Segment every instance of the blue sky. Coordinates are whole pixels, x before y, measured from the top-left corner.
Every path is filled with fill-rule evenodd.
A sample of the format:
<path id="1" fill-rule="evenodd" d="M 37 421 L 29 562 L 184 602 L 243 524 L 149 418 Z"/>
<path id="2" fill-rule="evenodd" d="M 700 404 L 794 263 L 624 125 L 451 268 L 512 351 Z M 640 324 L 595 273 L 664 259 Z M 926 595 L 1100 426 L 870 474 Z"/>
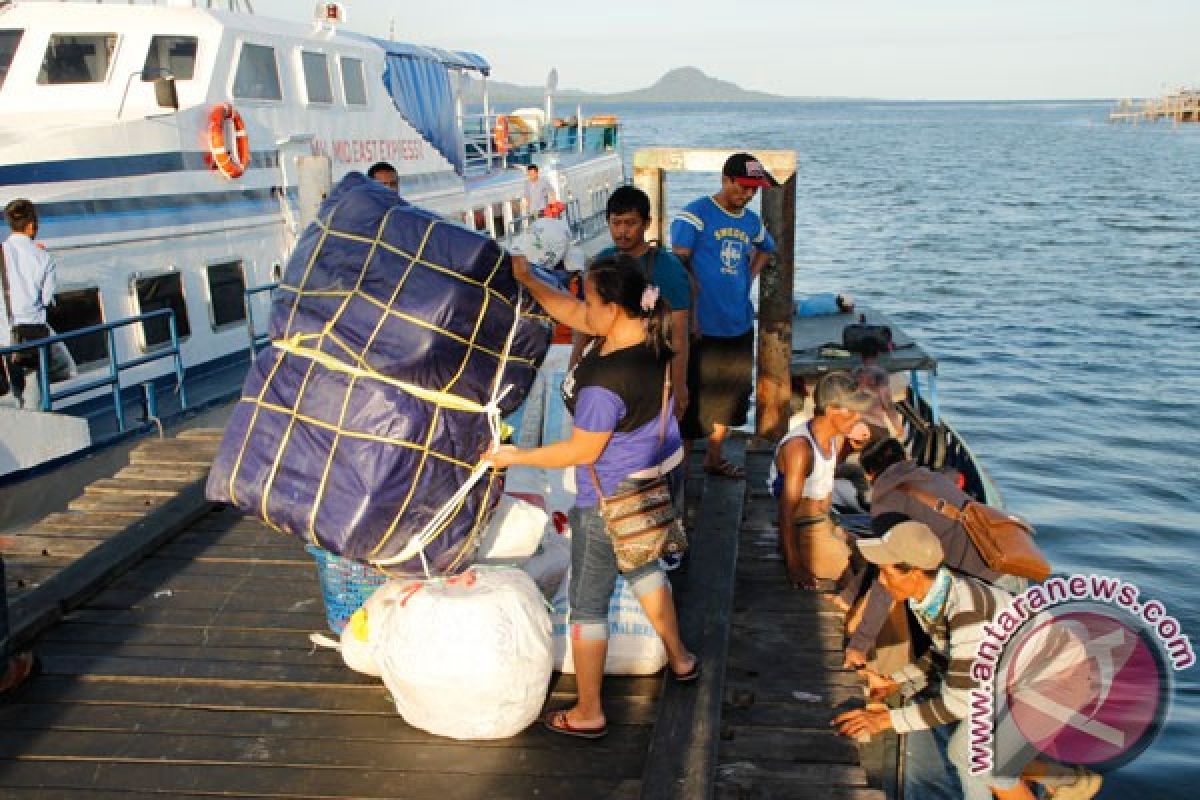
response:
<path id="1" fill-rule="evenodd" d="M 688 65 L 747 87 L 787 95 L 858 96 L 904 99 L 1016 99 L 1148 96 L 1184 85 L 1200 85 L 1200 0 L 745 0 L 738 2 L 703 0 L 611 0 L 607 2 L 511 3 L 453 0 L 414 2 L 405 0 L 345 0 L 350 29 L 385 36 L 394 18 L 397 39 L 478 52 L 490 60 L 497 80 L 540 85 L 551 65 L 558 68 L 562 86 L 612 92 L 644 87 L 670 68 Z M 305 0 L 252 0 L 259 14 L 307 20 L 315 3 Z"/>

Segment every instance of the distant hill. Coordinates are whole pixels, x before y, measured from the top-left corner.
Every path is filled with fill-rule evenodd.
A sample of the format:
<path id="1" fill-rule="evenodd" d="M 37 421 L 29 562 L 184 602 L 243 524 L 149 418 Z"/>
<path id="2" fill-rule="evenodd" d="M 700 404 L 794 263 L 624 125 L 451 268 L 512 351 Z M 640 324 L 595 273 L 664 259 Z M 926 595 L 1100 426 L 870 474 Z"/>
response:
<path id="1" fill-rule="evenodd" d="M 771 102 L 794 100 L 793 98 L 756 91 L 743 89 L 734 83 L 711 77 L 695 67 L 681 67 L 669 71 L 650 87 L 619 93 L 599 93 L 573 89 L 561 89 L 555 92 L 555 102 L 561 106 L 579 103 L 602 103 L 625 104 L 650 103 Z M 488 86 L 491 103 L 501 106 L 541 105 L 544 98 L 544 88 L 519 85 L 489 80 Z M 466 103 L 482 103 L 482 81 L 472 80 L 464 97 Z"/>

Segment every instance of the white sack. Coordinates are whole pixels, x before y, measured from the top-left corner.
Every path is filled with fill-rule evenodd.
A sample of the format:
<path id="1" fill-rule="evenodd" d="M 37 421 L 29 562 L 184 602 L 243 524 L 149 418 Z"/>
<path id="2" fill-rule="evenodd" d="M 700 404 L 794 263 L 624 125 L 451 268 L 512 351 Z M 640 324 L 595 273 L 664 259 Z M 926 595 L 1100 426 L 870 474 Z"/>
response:
<path id="1" fill-rule="evenodd" d="M 664 645 L 644 613 L 638 600 L 622 577 L 618 577 L 610 603 L 608 616 L 609 636 L 604 673 L 611 675 L 651 675 L 662 669 L 668 661 Z M 553 620 L 555 662 L 556 670 L 573 675 L 574 669 L 569 639 L 568 604 L 565 591 L 554 603 Z"/>
<path id="2" fill-rule="evenodd" d="M 377 591 L 367 605 L 373 655 L 400 714 L 412 726 L 454 739 L 494 739 L 514 736 L 536 720 L 544 702 L 553 668 L 550 620 L 541 593 L 528 575 L 518 569 L 477 567 L 451 580 L 399 582 L 394 590 L 391 583 Z"/>
<path id="3" fill-rule="evenodd" d="M 550 518 L 546 511 L 525 500 L 509 494 L 502 494 L 490 523 L 483 534 L 476 560 L 496 562 L 516 562 L 529 558 L 535 553 L 550 522 Z"/>

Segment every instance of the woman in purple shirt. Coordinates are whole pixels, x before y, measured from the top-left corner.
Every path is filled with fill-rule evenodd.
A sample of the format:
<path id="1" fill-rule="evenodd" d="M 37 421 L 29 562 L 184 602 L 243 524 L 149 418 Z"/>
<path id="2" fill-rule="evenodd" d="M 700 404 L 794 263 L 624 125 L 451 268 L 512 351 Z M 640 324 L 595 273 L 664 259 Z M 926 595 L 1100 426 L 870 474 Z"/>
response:
<path id="1" fill-rule="evenodd" d="M 553 318 L 577 330 L 599 337 L 563 383 L 564 399 L 575 420 L 570 438 L 533 450 L 503 446 L 487 456 L 496 468 L 520 465 L 548 468 L 575 467 L 578 492 L 570 517 L 572 536 L 572 566 L 570 586 L 570 637 L 579 697 L 572 708 L 548 712 L 542 722 L 554 732 L 595 739 L 608 732 L 601 697 L 608 631 L 608 608 L 618 572 L 615 556 L 601 513 L 589 468 L 594 467 L 605 496 L 633 486 L 635 480 L 667 472 L 675 490 L 682 478 L 683 449 L 674 415 L 667 412 L 665 435 L 660 435 L 663 387 L 671 354 L 668 338 L 668 310 L 655 287 L 648 285 L 636 260 L 620 254 L 595 260 L 585 276 L 583 302 L 536 279 L 523 256 L 513 256 L 514 275 Z M 672 597 L 662 566 L 656 560 L 623 574 L 665 646 L 672 675 L 683 682 L 697 679 L 700 661 L 682 644 Z"/>

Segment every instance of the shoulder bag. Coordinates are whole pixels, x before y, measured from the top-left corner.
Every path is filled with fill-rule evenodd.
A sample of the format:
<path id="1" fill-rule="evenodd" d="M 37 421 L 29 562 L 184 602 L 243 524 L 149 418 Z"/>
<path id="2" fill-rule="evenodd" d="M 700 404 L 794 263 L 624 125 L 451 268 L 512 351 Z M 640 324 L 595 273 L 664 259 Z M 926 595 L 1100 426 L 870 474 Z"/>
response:
<path id="1" fill-rule="evenodd" d="M 630 571 L 666 554 L 681 555 L 688 546 L 687 537 L 672 500 L 667 480 L 660 462 L 657 476 L 637 481 L 633 488 L 608 497 L 604 496 L 594 465 L 588 467 L 596 490 L 601 513 L 615 553 L 618 569 L 622 572 Z M 658 442 L 660 450 L 665 437 L 665 430 L 668 417 L 670 384 L 668 364 L 664 380 Z"/>
<path id="2" fill-rule="evenodd" d="M 1052 573 L 1051 565 L 1033 540 L 1033 527 L 1015 515 L 969 499 L 961 509 L 946 501 L 923 491 L 901 486 L 902 491 L 946 518 L 961 523 L 987 565 L 998 572 L 1042 582 Z"/>

